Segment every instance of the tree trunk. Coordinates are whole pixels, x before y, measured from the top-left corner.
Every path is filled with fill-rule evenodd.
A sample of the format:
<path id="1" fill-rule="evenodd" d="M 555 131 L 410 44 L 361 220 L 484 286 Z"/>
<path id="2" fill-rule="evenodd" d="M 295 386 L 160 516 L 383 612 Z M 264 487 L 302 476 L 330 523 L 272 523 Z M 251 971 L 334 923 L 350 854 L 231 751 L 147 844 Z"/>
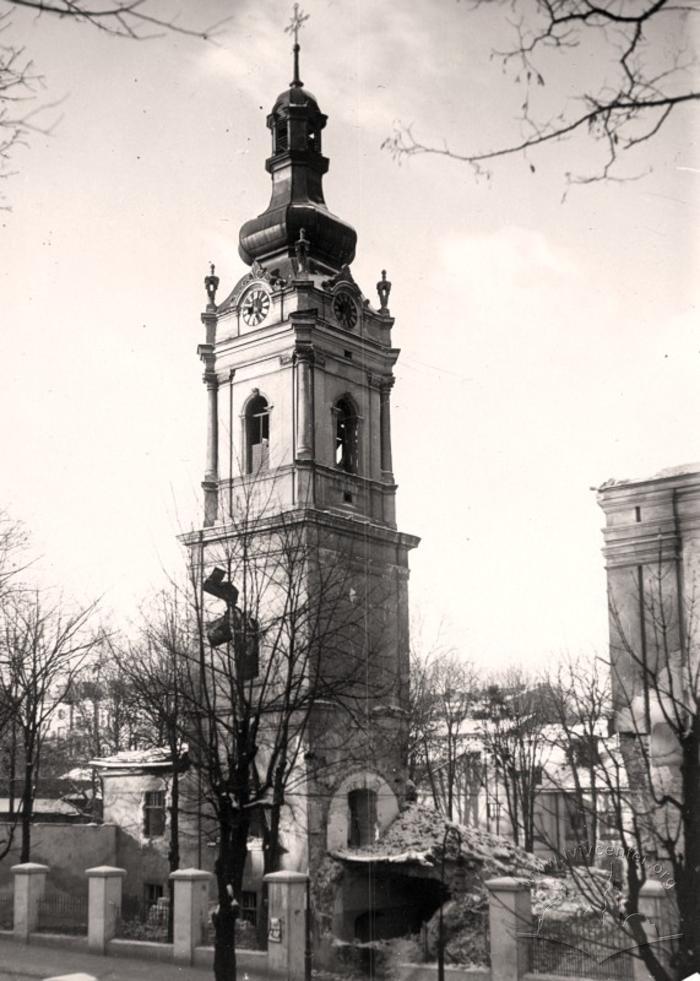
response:
<path id="1" fill-rule="evenodd" d="M 177 746 L 173 758 L 172 788 L 171 793 L 169 852 L 168 851 L 169 869 L 171 873 L 179 868 L 180 859 L 179 848 L 179 781 L 177 751 Z M 169 878 L 169 899 L 167 937 L 169 943 L 173 942 L 174 922 L 174 881 Z"/>
<path id="2" fill-rule="evenodd" d="M 15 793 L 16 771 L 17 741 L 17 734 L 16 723 L 13 719 L 11 730 L 11 742 L 9 764 L 9 774 L 8 778 L 9 790 L 9 802 L 8 806 L 9 814 L 13 815 L 15 811 Z"/>
<path id="3" fill-rule="evenodd" d="M 279 870 L 280 851 L 279 828 L 280 820 L 281 804 L 273 804 L 269 814 L 269 827 L 263 820 L 263 875 Z M 256 938 L 260 949 L 265 949 L 267 941 L 269 910 L 267 885 L 263 879 L 261 894 L 261 904 L 258 910 L 256 925 Z"/>
<path id="4" fill-rule="evenodd" d="M 235 926 L 239 911 L 238 899 L 241 893 L 247 850 L 249 821 L 237 815 L 232 821 L 220 817 L 219 830 L 220 839 L 219 852 L 215 865 L 219 904 L 212 918 L 215 931 L 214 976 L 216 981 L 236 981 Z"/>
<path id="5" fill-rule="evenodd" d="M 696 716 L 689 731 L 681 741 L 682 751 L 681 774 L 683 803 L 682 818 L 684 859 L 682 872 L 677 877 L 675 888 L 679 913 L 679 931 L 682 935 L 680 939 L 679 962 L 681 977 L 688 977 L 700 970 L 700 812 L 700 763 L 700 711 Z"/>
<path id="6" fill-rule="evenodd" d="M 215 981 L 236 981 L 235 925 L 238 911 L 237 907 L 225 891 L 223 897 L 220 889 L 219 896 L 219 905 L 212 915 L 212 919 L 215 932 L 214 957 L 214 975 Z"/>
<path id="7" fill-rule="evenodd" d="M 34 765 L 32 753 L 28 749 L 24 769 L 24 777 L 21 806 L 21 844 L 20 863 L 30 862 L 31 842 L 31 830 L 33 814 L 33 777 Z"/>

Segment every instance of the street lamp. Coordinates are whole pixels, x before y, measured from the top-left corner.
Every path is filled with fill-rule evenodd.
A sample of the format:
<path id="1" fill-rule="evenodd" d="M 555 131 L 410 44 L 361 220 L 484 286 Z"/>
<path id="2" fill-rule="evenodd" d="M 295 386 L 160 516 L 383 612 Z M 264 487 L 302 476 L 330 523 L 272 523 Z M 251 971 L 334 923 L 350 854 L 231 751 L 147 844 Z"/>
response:
<path id="1" fill-rule="evenodd" d="M 311 981 L 312 977 L 312 960 L 311 937 L 311 904 L 310 881 L 310 871 L 308 871 L 306 885 L 306 907 L 305 930 L 304 972 L 305 981 Z"/>
<path id="2" fill-rule="evenodd" d="M 441 866 L 440 878 L 442 895 L 438 915 L 438 941 L 437 945 L 438 967 L 438 981 L 444 981 L 445 975 L 444 950 L 445 946 L 444 927 L 444 916 L 443 912 L 445 889 L 445 862 L 447 843 L 450 836 L 455 836 L 458 850 L 458 862 L 461 857 L 461 850 L 462 838 L 461 833 L 455 825 L 446 824 L 442 843 Z"/>

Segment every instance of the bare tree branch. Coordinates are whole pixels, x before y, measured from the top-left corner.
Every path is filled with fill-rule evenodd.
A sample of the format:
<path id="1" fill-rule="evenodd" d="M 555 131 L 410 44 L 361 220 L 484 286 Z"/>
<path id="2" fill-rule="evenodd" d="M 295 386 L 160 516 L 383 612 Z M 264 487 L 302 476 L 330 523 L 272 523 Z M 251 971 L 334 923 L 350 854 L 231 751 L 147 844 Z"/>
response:
<path id="1" fill-rule="evenodd" d="M 620 155 L 656 137 L 675 111 L 700 99 L 700 91 L 696 85 L 696 53 L 685 60 L 681 49 L 665 51 L 666 38 L 661 29 L 681 25 L 700 13 L 700 4 L 696 2 L 680 5 L 661 0 L 646 4 L 620 3 L 610 0 L 597 4 L 582 0 L 532 0 L 516 22 L 509 22 L 518 39 L 514 47 L 492 52 L 501 61 L 504 71 L 513 71 L 515 82 L 523 87 L 521 126 L 526 135 L 499 146 L 464 150 L 416 138 L 412 125 L 399 122 L 381 145 L 399 161 L 418 155 L 442 156 L 469 164 L 477 176 L 491 176 L 486 165 L 503 157 L 522 155 L 529 162 L 528 152 L 582 134 L 606 148 L 603 161 L 584 174 L 566 171 L 566 183 L 588 183 L 611 178 L 620 163 Z M 607 69 L 603 80 L 590 90 L 585 82 L 579 81 L 580 96 L 572 103 L 562 94 L 561 108 L 552 115 L 536 106 L 536 96 L 546 86 L 546 64 L 550 64 L 552 52 L 559 57 L 559 67 L 567 67 L 570 51 L 585 44 L 595 45 L 596 57 L 605 57 Z M 475 0 L 472 9 L 513 6 L 508 0 Z"/>

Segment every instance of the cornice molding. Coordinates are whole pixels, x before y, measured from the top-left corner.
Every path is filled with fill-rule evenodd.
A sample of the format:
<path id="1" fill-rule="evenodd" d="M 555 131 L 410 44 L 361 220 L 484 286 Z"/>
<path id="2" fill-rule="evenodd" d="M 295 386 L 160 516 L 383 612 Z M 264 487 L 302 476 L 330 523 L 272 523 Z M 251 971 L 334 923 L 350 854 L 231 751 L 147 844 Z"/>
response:
<path id="1" fill-rule="evenodd" d="M 361 528 L 363 538 L 383 544 L 410 550 L 418 546 L 420 538 L 383 525 L 379 525 L 366 518 L 352 514 L 302 507 L 292 510 L 285 510 L 253 520 L 248 528 L 236 532 L 235 526 L 220 524 L 177 536 L 178 540 L 187 546 L 219 544 L 243 534 L 266 534 L 306 524 L 313 528 L 331 530 L 356 536 Z"/>

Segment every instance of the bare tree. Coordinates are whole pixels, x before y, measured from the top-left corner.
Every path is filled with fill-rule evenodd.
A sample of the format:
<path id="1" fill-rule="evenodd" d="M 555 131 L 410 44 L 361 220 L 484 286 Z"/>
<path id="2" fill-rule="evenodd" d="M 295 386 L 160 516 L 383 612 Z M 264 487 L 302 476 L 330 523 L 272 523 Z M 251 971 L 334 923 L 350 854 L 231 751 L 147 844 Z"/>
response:
<path id="1" fill-rule="evenodd" d="M 150 741 L 149 721 L 142 711 L 130 678 L 115 657 L 116 646 L 112 638 L 102 634 L 96 659 L 79 672 L 66 696 L 71 712 L 71 730 L 75 741 L 80 746 L 79 755 L 86 760 L 136 748 Z"/>
<path id="2" fill-rule="evenodd" d="M 570 796 L 572 808 L 582 817 L 574 842 L 548 842 L 592 909 L 610 915 L 625 943 L 656 981 L 669 981 L 692 974 L 700 968 L 700 898 L 700 671 L 696 633 L 695 594 L 692 582 L 680 588 L 676 567 L 660 557 L 658 562 L 633 571 L 629 583 L 617 578 L 615 587 L 632 602 L 620 608 L 612 586 L 609 600 L 611 631 L 609 682 L 602 669 L 575 661 L 549 679 L 550 703 L 557 717 L 557 744 L 567 758 L 566 776 L 560 776 L 560 786 Z M 649 879 L 659 882 L 668 893 L 668 920 L 662 924 L 647 923 L 640 901 L 642 887 Z M 601 735 L 612 710 L 616 733 L 607 739 Z M 619 893 L 610 888 L 617 878 L 612 863 L 621 866 Z"/>
<path id="3" fill-rule="evenodd" d="M 431 652 L 422 657 L 414 651 L 412 655 L 409 719 L 409 775 L 418 788 L 427 788 L 435 807 L 449 819 L 465 823 L 470 821 L 470 801 L 478 792 L 481 780 L 480 765 L 476 763 L 473 748 L 475 732 L 469 727 L 478 693 L 478 675 L 471 664 L 462 660 L 453 652 Z"/>
<path id="4" fill-rule="evenodd" d="M 487 173 L 489 164 L 502 157 L 522 154 L 534 172 L 533 151 L 581 134 L 602 147 L 601 161 L 587 173 L 565 173 L 569 183 L 587 183 L 617 176 L 620 156 L 656 137 L 675 111 L 698 100 L 696 53 L 693 49 L 700 7 L 695 0 L 679 4 L 666 0 L 635 2 L 611 0 L 531 0 L 517 5 L 510 0 L 473 0 L 471 17 L 482 11 L 493 17 L 498 9 L 503 12 L 502 31 L 514 33 L 513 41 L 491 55 L 522 89 L 520 131 L 513 139 L 495 147 L 457 147 L 444 142 L 425 143 L 415 136 L 411 125 L 398 124 L 383 146 L 399 159 L 426 154 L 447 157 L 469 164 L 477 175 Z M 591 78 L 583 77 L 582 63 L 591 67 Z M 572 87 L 580 94 L 572 100 L 569 94 Z M 574 56 L 582 52 L 586 60 Z"/>
<path id="5" fill-rule="evenodd" d="M 12 716 L 16 727 L 17 739 L 13 748 L 21 758 L 21 788 L 19 813 L 22 837 L 20 861 L 29 862 L 34 799 L 40 768 L 41 753 L 50 719 L 57 705 L 64 701 L 76 675 L 95 644 L 95 635 L 89 628 L 96 606 L 91 605 L 75 612 L 68 612 L 59 600 L 53 601 L 41 596 L 40 592 L 25 590 L 6 597 L 0 612 L 0 698 L 12 706 Z"/>
<path id="6" fill-rule="evenodd" d="M 535 839 L 535 804 L 542 781 L 543 769 L 548 753 L 546 729 L 549 718 L 546 693 L 522 672 L 512 669 L 485 689 L 479 731 L 487 758 L 491 763 L 493 776 L 502 790 L 511 830 L 516 844 L 521 845 L 528 851 L 533 851 Z"/>
<path id="7" fill-rule="evenodd" d="M 4 510 L 0 510 L 0 612 L 8 603 L 19 587 L 19 577 L 29 564 L 27 552 L 29 538 L 25 528 L 21 523 L 15 520 Z M 0 859 L 4 858 L 12 846 L 17 820 L 15 809 L 16 751 L 18 734 L 17 725 L 17 697 L 12 687 L 8 689 L 0 684 L 0 752 L 7 762 L 7 786 L 9 805 L 9 819 L 5 826 L 6 836 L 0 842 Z"/>
<path id="8" fill-rule="evenodd" d="M 29 542 L 29 538 L 26 530 L 22 523 L 15 520 L 5 511 L 0 508 L 0 601 L 4 598 L 21 573 L 25 571 L 30 563 L 27 551 Z"/>
<path id="9" fill-rule="evenodd" d="M 110 637 L 109 645 L 118 676 L 127 689 L 140 722 L 141 742 L 167 748 L 172 764 L 169 780 L 170 791 L 169 796 L 168 863 L 171 873 L 180 867 L 180 816 L 183 805 L 181 791 L 180 775 L 186 760 L 185 740 L 189 729 L 185 709 L 188 703 L 186 687 L 189 683 L 187 663 L 192 650 L 192 629 L 188 619 L 189 608 L 175 589 L 160 592 L 144 609 L 142 623 L 135 641 L 116 641 Z M 170 898 L 168 932 L 171 940 L 174 923 L 174 883 L 169 881 Z"/>
<path id="10" fill-rule="evenodd" d="M 386 666 L 396 661 L 384 658 L 380 642 L 389 631 L 379 589 L 369 602 L 370 581 L 361 555 L 325 548 L 323 534 L 303 512 L 264 513 L 254 484 L 243 488 L 223 538 L 204 551 L 193 548 L 191 572 L 193 617 L 192 648 L 187 660 L 189 679 L 184 715 L 192 763 L 202 776 L 202 796 L 213 819 L 217 840 L 216 875 L 219 905 L 215 914 L 215 976 L 218 981 L 235 977 L 235 926 L 248 844 L 255 824 L 263 838 L 264 872 L 278 868 L 283 836 L 306 824 L 310 796 L 331 770 L 352 765 L 352 751 L 372 752 L 363 734 L 380 700 L 400 700 L 401 679 Z M 323 729 L 329 708 L 347 721 L 335 730 L 335 758 L 322 761 L 307 754 L 307 736 L 312 728 Z"/>
<path id="11" fill-rule="evenodd" d="M 601 817 L 609 811 L 609 802 L 613 794 L 613 808 L 622 804 L 621 796 L 625 789 L 624 774 L 620 772 L 621 757 L 611 755 L 610 746 L 617 741 L 609 732 L 612 719 L 612 702 L 609 668 L 597 659 L 568 657 L 553 670 L 545 673 L 543 677 L 551 725 L 546 734 L 547 742 L 555 751 L 546 770 L 547 785 L 564 797 L 569 836 L 554 839 L 540 828 L 539 832 L 556 853 L 571 852 L 571 857 L 583 864 L 595 864 L 589 859 L 597 857 L 600 837 L 616 830 L 616 826 L 601 828 Z"/>
<path id="12" fill-rule="evenodd" d="M 692 580 L 680 591 L 675 567 L 660 558 L 656 567 L 648 567 L 637 582 L 639 605 L 643 621 L 640 636 L 634 639 L 612 593 L 610 597 L 611 638 L 611 666 L 617 726 L 629 781 L 639 788 L 640 852 L 641 873 L 632 867 L 631 892 L 650 871 L 673 891 L 678 917 L 677 967 L 684 978 L 700 969 L 700 660 L 698 650 L 695 590 Z M 640 948 L 640 954 L 653 977 L 664 981 L 669 976 L 653 948 Z M 642 925 L 633 922 L 642 943 Z"/>

